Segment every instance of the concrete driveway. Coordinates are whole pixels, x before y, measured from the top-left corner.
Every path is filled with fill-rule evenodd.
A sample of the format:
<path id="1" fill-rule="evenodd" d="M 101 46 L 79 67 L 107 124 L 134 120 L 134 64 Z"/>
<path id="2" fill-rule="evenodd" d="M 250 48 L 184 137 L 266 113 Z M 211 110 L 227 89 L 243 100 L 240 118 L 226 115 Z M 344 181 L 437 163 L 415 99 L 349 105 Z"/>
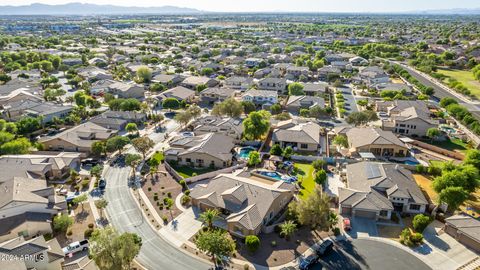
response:
<path id="1" fill-rule="evenodd" d="M 373 237 L 378 236 L 377 226 L 376 225 L 376 221 L 372 219 L 357 217 L 349 217 L 351 222 L 351 226 L 352 228 L 351 230 L 346 232 L 347 236 L 352 237 L 350 238 L 369 237 Z"/>
<path id="2" fill-rule="evenodd" d="M 176 218 L 160 229 L 159 232 L 162 236 L 176 246 L 180 247 L 186 242 L 202 228 L 202 222 L 198 220 L 199 210 L 194 207 L 190 207 Z"/>
<path id="3" fill-rule="evenodd" d="M 435 266 L 432 268 L 441 270 L 444 269 L 455 269 L 471 261 L 479 255 L 476 254 L 468 249 L 442 230 L 443 224 L 436 220 L 427 227 L 423 233 L 425 241 L 423 245 L 414 249 L 414 251 L 424 255 L 425 261 L 428 261 L 430 266 Z"/>

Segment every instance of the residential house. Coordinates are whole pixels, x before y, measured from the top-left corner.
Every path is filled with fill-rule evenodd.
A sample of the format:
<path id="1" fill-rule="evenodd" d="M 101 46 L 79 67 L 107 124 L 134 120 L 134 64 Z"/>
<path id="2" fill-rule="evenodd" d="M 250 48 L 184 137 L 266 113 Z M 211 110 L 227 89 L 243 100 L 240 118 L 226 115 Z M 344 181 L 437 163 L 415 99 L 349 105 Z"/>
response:
<path id="1" fill-rule="evenodd" d="M 110 89 L 110 85 L 115 84 L 116 82 L 116 81 L 106 79 L 108 80 L 99 80 L 92 83 L 91 86 L 90 93 L 94 95 L 100 95 L 98 94 L 108 93 Z"/>
<path id="2" fill-rule="evenodd" d="M 183 76 L 176 74 L 171 74 L 173 75 L 167 74 L 158 74 L 152 78 L 152 82 L 155 83 L 160 83 L 169 88 L 177 86 L 180 83 L 184 80 L 184 76 Z"/>
<path id="3" fill-rule="evenodd" d="M 181 86 L 178 86 L 173 88 L 165 91 L 155 97 L 161 101 L 168 98 L 174 98 L 180 101 L 191 102 L 195 97 L 195 91 L 185 87 Z"/>
<path id="4" fill-rule="evenodd" d="M 248 58 L 246 59 L 245 60 L 245 65 L 249 68 L 251 68 L 259 66 L 260 64 L 263 60 L 259 58 Z"/>
<path id="5" fill-rule="evenodd" d="M 164 152 L 166 161 L 174 162 L 179 165 L 184 166 L 203 167 L 224 168 L 232 165 L 232 156 L 233 158 L 232 150 L 234 147 L 233 138 L 222 134 L 212 133 L 204 134 L 192 137 L 179 137 L 170 142 L 170 148 Z"/>
<path id="6" fill-rule="evenodd" d="M 210 77 L 191 76 L 184 79 L 180 84 L 181 86 L 194 90 L 198 88 L 196 87 L 200 85 L 204 85 L 207 87 L 213 87 L 217 85 L 218 81 L 214 79 L 208 78 Z"/>
<path id="7" fill-rule="evenodd" d="M 65 212 L 67 205 L 64 198 L 56 195 L 53 187 L 49 187 L 46 180 L 20 177 L 9 177 L 1 176 L 0 181 L 0 225 L 0 241 L 6 241 L 21 235 L 28 238 L 51 232 L 51 218 L 58 213 Z"/>
<path id="8" fill-rule="evenodd" d="M 194 123 L 191 126 L 191 130 L 197 135 L 201 135 L 207 133 L 214 133 L 223 134 L 231 137 L 236 140 L 240 140 L 242 138 L 243 130 L 243 124 L 242 126 L 243 119 L 237 118 L 225 117 L 211 116 L 209 115 L 196 119 Z"/>
<path id="9" fill-rule="evenodd" d="M 0 265 L 0 269 L 24 270 L 22 269 L 49 270 L 55 270 L 62 269 L 62 264 L 64 261 L 64 254 L 56 238 L 47 241 L 43 236 L 26 240 L 21 235 L 19 237 L 0 243 L 0 257 L 5 258 L 16 258 L 18 259 L 5 260 L 1 260 Z"/>
<path id="10" fill-rule="evenodd" d="M 340 78 L 340 77 L 342 73 L 340 69 L 336 67 L 328 66 L 324 66 L 318 70 L 318 76 L 319 80 L 326 81 L 330 81 L 334 79 L 332 78 Z"/>
<path id="11" fill-rule="evenodd" d="M 120 98 L 130 98 L 143 99 L 145 91 L 143 86 L 139 84 L 131 83 L 120 82 L 116 82 L 111 84 L 108 86 L 108 92 L 111 94 L 116 96 Z"/>
<path id="12" fill-rule="evenodd" d="M 0 106 L 2 107 L 9 103 L 18 102 L 27 100 L 31 101 L 42 102 L 43 98 L 37 93 L 31 91 L 30 89 L 26 88 L 17 88 L 3 95 L 0 92 Z"/>
<path id="13" fill-rule="evenodd" d="M 449 217 L 445 219 L 445 224 L 443 230 L 448 234 L 453 237 L 459 242 L 478 253 L 480 253 L 480 221 L 477 219 L 465 214 L 460 214 Z"/>
<path id="14" fill-rule="evenodd" d="M 52 136 L 42 138 L 38 141 L 43 144 L 46 150 L 51 151 L 61 151 L 80 152 L 87 156 L 90 154 L 92 144 L 97 141 L 104 141 L 115 135 L 118 131 L 111 130 L 90 122 L 86 122 L 65 131 Z"/>
<path id="15" fill-rule="evenodd" d="M 318 83 L 303 83 L 304 88 L 303 91 L 307 96 L 320 96 L 328 92 L 329 88 L 327 83 L 323 83 L 322 82 Z"/>
<path id="16" fill-rule="evenodd" d="M 244 77 L 234 76 L 228 78 L 224 81 L 224 85 L 229 88 L 236 89 L 245 90 L 250 89 L 253 85 L 253 78 L 248 77 Z"/>
<path id="17" fill-rule="evenodd" d="M 336 133 L 342 135 L 344 134 L 347 138 L 349 147 L 348 146 L 349 155 L 354 156 L 364 152 L 370 152 L 377 156 L 406 156 L 408 153 L 408 146 L 390 131 L 385 131 L 379 128 L 369 127 L 355 127 L 353 128 L 346 128 L 336 129 Z"/>
<path id="18" fill-rule="evenodd" d="M 366 66 L 370 63 L 366 59 L 359 56 L 357 56 L 349 59 L 349 63 L 353 66 Z"/>
<path id="19" fill-rule="evenodd" d="M 211 88 L 207 88 L 200 92 L 199 97 L 200 95 L 200 102 L 207 105 L 212 105 L 218 102 L 221 102 L 229 98 L 230 98 L 234 97 L 237 90 L 229 88 L 223 87 L 215 87 Z"/>
<path id="20" fill-rule="evenodd" d="M 289 67 L 286 68 L 286 78 L 292 80 L 300 78 L 300 76 L 305 76 L 303 77 L 308 78 L 309 74 L 309 70 L 308 67 L 289 66 Z"/>
<path id="21" fill-rule="evenodd" d="M 280 94 L 284 93 L 286 91 L 287 85 L 286 79 L 282 78 L 278 78 L 268 77 L 258 81 L 257 85 L 259 90 L 263 90 L 274 91 Z"/>
<path id="22" fill-rule="evenodd" d="M 384 71 L 381 67 L 375 66 L 369 66 L 371 67 L 366 67 L 361 70 L 358 75 L 361 80 L 365 83 L 370 86 L 382 83 L 388 83 L 390 79 L 389 78 L 389 77 Z"/>
<path id="23" fill-rule="evenodd" d="M 314 96 L 307 96 L 303 95 L 305 96 L 289 96 L 287 101 L 285 102 L 285 106 L 288 111 L 293 114 L 297 114 L 299 113 L 301 109 L 309 109 L 313 107 L 318 106 L 322 108 L 325 108 L 325 102 L 323 98 L 322 97 Z"/>
<path id="24" fill-rule="evenodd" d="M 302 152 L 317 152 L 320 148 L 320 135 L 321 127 L 317 124 L 312 122 L 300 123 L 292 119 L 289 120 L 278 122 L 273 131 L 272 138 L 272 144 L 279 144 L 283 148 L 290 146 L 296 151 Z"/>
<path id="25" fill-rule="evenodd" d="M 243 94 L 242 99 L 244 101 L 250 101 L 256 104 L 256 105 L 260 105 L 266 107 L 270 106 L 278 102 L 278 93 L 274 91 L 264 90 L 256 90 L 252 89 L 247 91 Z"/>
<path id="26" fill-rule="evenodd" d="M 92 82 L 102 80 L 113 80 L 113 76 L 110 74 L 105 70 L 97 67 L 91 66 L 87 67 L 85 67 L 78 69 L 78 75 L 79 75 L 84 78 L 90 82 Z"/>
<path id="27" fill-rule="evenodd" d="M 434 120 L 430 117 L 430 111 L 426 112 L 416 107 L 410 107 L 403 110 L 396 114 L 389 114 L 390 118 L 382 121 L 382 128 L 385 130 L 390 130 L 396 133 L 408 136 L 421 137 L 426 137 L 428 129 L 438 127 L 438 121 Z"/>
<path id="28" fill-rule="evenodd" d="M 110 129 L 121 131 L 124 130 L 125 126 L 129 123 L 134 123 L 142 125 L 147 119 L 146 114 L 133 111 L 106 111 L 101 114 L 90 119 L 90 122 L 96 124 L 105 128 Z"/>
<path id="29" fill-rule="evenodd" d="M 232 174 L 221 174 L 211 180 L 205 184 L 200 184 L 194 187 L 191 191 L 192 205 L 196 206 L 202 211 L 209 209 L 215 209 L 219 210 L 222 223 L 226 223 L 225 227 L 233 235 L 243 238 L 249 235 L 257 235 L 265 228 L 275 221 L 277 216 L 282 212 L 293 197 L 293 185 L 282 181 L 277 181 L 272 184 L 269 184 L 250 178 L 239 176 L 237 172 Z"/>
<path id="30" fill-rule="evenodd" d="M 395 212 L 414 214 L 424 213 L 426 209 L 428 202 L 423 193 L 416 183 L 410 171 L 397 164 L 387 163 L 379 163 L 363 161 L 361 162 L 347 165 L 347 188 L 339 188 L 339 210 L 340 214 L 350 216 L 377 219 L 390 220 L 391 216 Z"/>
<path id="31" fill-rule="evenodd" d="M 41 117 L 43 123 L 51 122 L 55 118 L 61 119 L 67 116 L 73 110 L 73 106 L 65 105 L 61 105 L 50 102 L 45 102 L 34 100 L 25 99 L 27 100 L 22 100 L 8 103 L 3 105 L 3 110 L 0 110 L 1 117 L 9 121 L 17 121 L 24 117 L 35 117 L 33 118 Z"/>

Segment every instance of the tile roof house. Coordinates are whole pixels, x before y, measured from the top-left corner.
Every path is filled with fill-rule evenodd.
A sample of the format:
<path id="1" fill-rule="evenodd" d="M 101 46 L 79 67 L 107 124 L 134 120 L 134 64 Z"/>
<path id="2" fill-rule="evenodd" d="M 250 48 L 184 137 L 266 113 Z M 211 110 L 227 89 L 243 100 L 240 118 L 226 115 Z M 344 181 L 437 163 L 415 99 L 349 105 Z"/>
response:
<path id="1" fill-rule="evenodd" d="M 208 87 L 213 87 L 217 85 L 218 83 L 218 81 L 214 79 L 208 78 L 210 77 L 191 76 L 186 78 L 180 83 L 180 85 L 189 89 L 195 90 L 198 85 L 204 85 Z"/>
<path id="2" fill-rule="evenodd" d="M 257 105 L 261 105 L 270 106 L 278 102 L 278 93 L 274 91 L 264 90 L 258 90 L 252 89 L 247 91 L 243 94 L 242 99 L 244 101 L 250 101 L 256 104 Z"/>
<path id="3" fill-rule="evenodd" d="M 8 260 L 8 264 L 7 267 L 1 269 L 24 269 L 47 270 L 56 270 L 61 269 L 65 254 L 63 252 L 56 238 L 46 241 L 44 237 L 39 237 L 28 240 L 25 240 L 21 235 L 19 237 L 0 243 L 0 257 L 10 258 L 8 257 L 11 256 L 17 258 L 23 258 L 25 259 L 12 260 Z M 13 264 L 18 268 L 13 268 L 11 264 Z M 3 259 L 0 266 L 6 261 Z"/>
<path id="4" fill-rule="evenodd" d="M 171 89 L 168 89 L 155 97 L 161 101 L 167 98 L 174 98 L 180 101 L 184 100 L 188 102 L 193 100 L 195 96 L 195 91 L 185 87 L 181 86 L 178 86 Z"/>
<path id="5" fill-rule="evenodd" d="M 90 122 L 86 122 L 53 136 L 45 137 L 40 139 L 39 142 L 43 144 L 48 151 L 61 151 L 80 152 L 86 155 L 90 154 L 91 146 L 94 142 L 106 140 L 115 135 L 118 131 L 111 130 Z"/>
<path id="6" fill-rule="evenodd" d="M 175 74 L 176 75 L 164 74 L 158 74 L 152 78 L 152 82 L 155 83 L 160 83 L 166 86 L 167 87 L 172 87 L 177 85 L 183 81 L 184 80 L 184 76 L 179 75 Z"/>
<path id="7" fill-rule="evenodd" d="M 175 162 L 179 165 L 187 166 L 202 167 L 224 168 L 231 165 L 233 156 L 232 151 L 234 147 L 233 138 L 219 133 L 206 133 L 204 134 L 192 137 L 183 137 L 183 136 L 173 139 L 170 143 L 170 148 L 165 151 L 165 159 L 168 161 Z"/>
<path id="8" fill-rule="evenodd" d="M 321 83 L 303 83 L 304 88 L 303 91 L 307 96 L 318 96 L 328 92 L 329 88 L 328 89 L 328 85 L 329 84 L 320 82 Z"/>
<path id="9" fill-rule="evenodd" d="M 285 102 L 285 106 L 288 111 L 293 114 L 298 114 L 301 109 L 309 109 L 313 107 L 318 106 L 322 108 L 322 109 L 325 108 L 325 102 L 323 98 L 322 97 L 314 96 L 289 96 L 287 101 Z"/>
<path id="10" fill-rule="evenodd" d="M 131 83 L 120 82 L 116 82 L 111 84 L 110 84 L 107 89 L 109 90 L 107 90 L 110 94 L 118 96 L 120 98 L 130 98 L 143 99 L 144 97 L 145 91 L 143 86 L 139 84 Z"/>
<path id="11" fill-rule="evenodd" d="M 420 213 L 424 213 L 428 202 L 420 189 L 416 183 L 410 171 L 397 164 L 387 163 L 379 163 L 363 161 L 361 162 L 347 165 L 347 188 L 339 188 L 339 209 L 341 214 L 376 219 L 390 219 L 392 212 L 395 211 L 414 214 Z"/>
<path id="12" fill-rule="evenodd" d="M 52 216 L 64 211 L 68 208 L 64 198 L 56 195 L 53 187 L 47 185 L 47 180 L 18 177 L 0 179 L 0 225 L 0 240 L 12 239 L 20 234 L 26 237 L 32 237 L 38 234 L 47 233 L 52 233 L 50 223 Z"/>
<path id="13" fill-rule="evenodd" d="M 221 213 L 221 217 L 226 223 L 226 227 L 229 232 L 239 237 L 245 237 L 249 235 L 256 235 L 260 233 L 264 227 L 276 219 L 275 218 L 287 205 L 293 199 L 293 185 L 280 181 L 276 181 L 270 184 L 253 179 L 240 176 L 236 173 L 231 174 L 221 174 L 211 180 L 206 184 L 198 184 L 191 190 L 192 204 L 198 207 L 203 211 L 207 209 L 218 209 Z"/>
<path id="14" fill-rule="evenodd" d="M 237 118 L 225 117 L 209 116 L 205 116 L 195 120 L 191 126 L 191 130 L 197 135 L 208 133 L 214 133 L 223 134 L 231 137 L 238 141 L 242 138 L 243 130 L 243 119 Z"/>
<path id="15" fill-rule="evenodd" d="M 103 113 L 90 119 L 90 123 L 91 122 L 98 125 L 108 129 L 112 129 L 120 131 L 123 130 L 128 123 L 132 123 L 143 124 L 146 120 L 146 114 L 132 111 L 107 111 Z"/>
<path id="16" fill-rule="evenodd" d="M 26 116 L 33 117 L 43 117 L 43 123 L 47 123 L 52 121 L 56 117 L 61 119 L 65 117 L 73 110 L 73 106 L 67 105 L 61 105 L 50 102 L 36 101 L 27 99 L 27 100 L 16 101 L 7 103 L 3 105 L 3 110 L 0 110 L 2 117 L 3 118 L 9 121 L 16 121 Z"/>
<path id="17" fill-rule="evenodd" d="M 315 152 L 319 150 L 320 146 L 320 133 L 321 129 L 319 125 L 313 122 L 299 123 L 292 119 L 288 120 L 282 121 L 277 124 L 273 131 L 272 138 L 272 144 L 280 144 L 282 148 L 290 146 L 296 151 L 302 151 Z"/>
<path id="18" fill-rule="evenodd" d="M 478 253 L 480 253 L 480 221 L 468 215 L 463 214 L 459 214 L 446 218 L 445 221 L 444 231 L 453 237 L 459 242 Z"/>
<path id="19" fill-rule="evenodd" d="M 207 88 L 200 92 L 199 97 L 200 95 L 200 102 L 204 104 L 211 105 L 212 105 L 218 102 L 221 102 L 229 98 L 230 98 L 234 97 L 237 90 L 231 88 L 221 87 L 214 87 L 212 88 Z"/>
<path id="20" fill-rule="evenodd" d="M 260 90 L 276 91 L 279 95 L 285 92 L 287 88 L 287 84 L 286 79 L 282 78 L 278 78 L 269 77 L 262 79 L 257 82 L 258 88 Z"/>
<path id="21" fill-rule="evenodd" d="M 408 152 L 408 146 L 390 131 L 385 131 L 379 128 L 367 127 L 355 127 L 353 128 L 349 128 L 343 129 L 342 133 L 344 133 L 348 139 L 349 151 L 350 156 L 365 152 L 370 152 L 377 156 L 406 156 Z"/>
<path id="22" fill-rule="evenodd" d="M 224 85 L 226 86 L 233 89 L 237 89 L 244 90 L 248 89 L 252 87 L 254 83 L 253 82 L 253 78 L 247 77 L 246 77 L 233 76 L 226 79 L 225 78 Z"/>

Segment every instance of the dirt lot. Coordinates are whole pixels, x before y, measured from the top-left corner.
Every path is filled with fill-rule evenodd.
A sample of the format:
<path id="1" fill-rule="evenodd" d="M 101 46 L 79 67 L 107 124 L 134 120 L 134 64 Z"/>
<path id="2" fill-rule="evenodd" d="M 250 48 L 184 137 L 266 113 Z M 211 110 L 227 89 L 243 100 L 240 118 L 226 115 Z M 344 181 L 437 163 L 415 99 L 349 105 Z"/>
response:
<path id="1" fill-rule="evenodd" d="M 387 238 L 397 241 L 399 241 L 399 237 L 402 230 L 407 227 L 412 227 L 412 223 L 413 217 L 406 217 L 402 219 L 404 225 L 403 227 L 399 226 L 391 226 L 377 225 L 377 230 L 380 237 Z"/>
<path id="2" fill-rule="evenodd" d="M 61 247 L 63 247 L 72 242 L 73 242 L 85 239 L 84 233 L 88 228 L 88 224 L 96 224 L 88 202 L 83 202 L 83 211 L 81 205 L 76 206 L 74 210 L 75 216 L 73 225 L 68 229 L 73 233 L 70 235 L 58 235 L 57 238 L 59 242 Z"/>

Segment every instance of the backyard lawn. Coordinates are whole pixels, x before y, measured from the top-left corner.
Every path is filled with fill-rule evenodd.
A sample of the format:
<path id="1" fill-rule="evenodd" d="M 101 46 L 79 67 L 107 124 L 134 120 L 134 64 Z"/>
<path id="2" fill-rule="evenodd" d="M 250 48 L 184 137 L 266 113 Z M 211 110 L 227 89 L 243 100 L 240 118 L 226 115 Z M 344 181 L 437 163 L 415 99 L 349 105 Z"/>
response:
<path id="1" fill-rule="evenodd" d="M 216 169 L 206 168 L 194 168 L 186 166 L 172 166 L 173 169 L 184 178 L 188 178 L 194 176 L 194 174 L 198 175 L 214 171 Z"/>
<path id="2" fill-rule="evenodd" d="M 302 181 L 302 186 L 303 188 L 299 194 L 300 198 L 305 199 L 314 189 L 316 184 L 314 180 L 314 167 L 309 164 L 295 163 L 294 167 L 298 170 L 298 171 L 297 175 L 298 179 Z"/>
<path id="3" fill-rule="evenodd" d="M 468 70 L 462 70 L 442 69 L 438 69 L 438 71 L 437 72 L 444 75 L 455 79 L 462 83 L 471 91 L 472 95 L 477 96 L 475 97 L 480 98 L 480 82 L 476 80 L 475 79 L 472 72 Z M 444 81 L 448 83 L 448 79 Z"/>
<path id="4" fill-rule="evenodd" d="M 467 144 L 460 139 L 454 138 L 455 139 L 450 139 L 443 141 L 428 141 L 426 142 L 450 151 L 463 152 L 467 151 L 469 149 L 468 148 Z"/>

